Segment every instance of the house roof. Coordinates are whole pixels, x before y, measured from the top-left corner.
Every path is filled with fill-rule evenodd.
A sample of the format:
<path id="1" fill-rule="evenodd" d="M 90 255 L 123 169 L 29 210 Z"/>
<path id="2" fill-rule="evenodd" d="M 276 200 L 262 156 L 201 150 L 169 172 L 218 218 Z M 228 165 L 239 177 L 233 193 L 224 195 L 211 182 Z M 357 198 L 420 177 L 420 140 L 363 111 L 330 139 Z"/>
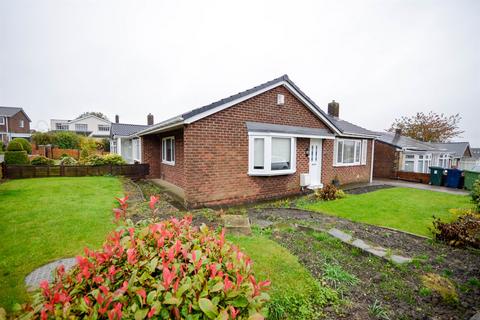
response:
<path id="1" fill-rule="evenodd" d="M 480 148 L 470 148 L 471 154 L 472 152 L 472 157 L 479 159 L 480 159 Z"/>
<path id="2" fill-rule="evenodd" d="M 398 148 L 407 149 L 417 151 L 441 151 L 442 149 L 434 146 L 428 143 L 422 142 L 418 140 L 405 136 L 389 132 L 377 132 L 378 135 L 377 140 L 388 144 Z"/>
<path id="3" fill-rule="evenodd" d="M 264 83 L 252 88 L 238 93 L 204 106 L 192 110 L 154 125 L 146 130 L 139 132 L 139 135 L 147 134 L 162 131 L 172 127 L 190 123 L 234 105 L 252 97 L 267 91 L 278 86 L 283 85 L 317 115 L 321 119 L 336 133 L 340 135 L 358 135 L 362 136 L 375 137 L 375 133 L 345 121 L 330 116 L 326 113 L 311 99 L 285 74 L 285 75 Z"/>
<path id="4" fill-rule="evenodd" d="M 448 143 L 429 143 L 433 146 L 439 148 L 445 149 L 449 152 L 454 154 L 454 156 L 460 158 L 464 156 L 465 152 L 467 152 L 469 148 L 469 143 L 467 142 L 450 142 Z"/>
<path id="5" fill-rule="evenodd" d="M 0 106 L 0 116 L 10 117 L 13 116 L 19 112 L 22 112 L 29 121 L 31 121 L 31 120 L 22 108 L 14 107 L 10 107 Z"/>
<path id="6" fill-rule="evenodd" d="M 148 125 L 124 124 L 126 123 L 112 123 L 111 125 L 110 132 L 110 136 L 129 136 L 149 127 Z"/>
<path id="7" fill-rule="evenodd" d="M 298 137 L 321 137 L 325 138 L 327 137 L 334 138 L 334 134 L 332 134 L 329 130 L 325 129 L 313 128 L 309 128 L 296 126 L 280 125 L 268 123 L 250 122 L 246 122 L 247 130 L 250 132 L 273 133 L 289 134 Z"/>

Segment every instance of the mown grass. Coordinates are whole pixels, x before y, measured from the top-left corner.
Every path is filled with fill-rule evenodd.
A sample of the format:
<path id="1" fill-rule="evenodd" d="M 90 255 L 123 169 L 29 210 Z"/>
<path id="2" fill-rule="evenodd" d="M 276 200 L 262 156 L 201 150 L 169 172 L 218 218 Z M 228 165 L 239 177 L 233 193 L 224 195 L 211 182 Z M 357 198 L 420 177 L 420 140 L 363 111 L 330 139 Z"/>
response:
<path id="1" fill-rule="evenodd" d="M 261 280 L 270 279 L 272 283 L 270 291 L 271 301 L 269 304 L 269 319 L 311 319 L 316 318 L 321 314 L 321 309 L 330 304 L 334 305 L 339 302 L 337 293 L 331 288 L 320 285 L 310 273 L 300 263 L 296 257 L 292 255 L 289 251 L 275 242 L 262 235 L 258 234 L 250 237 L 234 236 L 228 238 L 235 243 L 246 253 L 251 257 L 254 262 L 254 269 L 256 277 Z"/>
<path id="2" fill-rule="evenodd" d="M 408 188 L 390 188 L 359 195 L 349 195 L 345 198 L 333 201 L 314 201 L 298 200 L 297 207 L 304 209 L 333 215 L 355 221 L 381 226 L 390 227 L 421 235 L 431 236 L 432 216 L 435 216 L 443 220 L 448 220 L 452 218 L 452 214 L 448 211 L 453 208 L 463 208 L 471 206 L 470 201 L 468 196 L 455 195 L 438 192 Z"/>
<path id="3" fill-rule="evenodd" d="M 2 237 L 0 248 L 0 306 L 10 310 L 14 303 L 26 301 L 27 296 L 24 284 L 24 277 L 36 268 L 54 260 L 65 257 L 71 257 L 81 253 L 84 247 L 98 247 L 104 240 L 106 235 L 113 227 L 111 210 L 114 205 L 114 196 L 121 196 L 122 188 L 120 181 L 113 177 L 76 177 L 74 178 L 48 178 L 13 180 L 0 184 L 0 233 Z"/>

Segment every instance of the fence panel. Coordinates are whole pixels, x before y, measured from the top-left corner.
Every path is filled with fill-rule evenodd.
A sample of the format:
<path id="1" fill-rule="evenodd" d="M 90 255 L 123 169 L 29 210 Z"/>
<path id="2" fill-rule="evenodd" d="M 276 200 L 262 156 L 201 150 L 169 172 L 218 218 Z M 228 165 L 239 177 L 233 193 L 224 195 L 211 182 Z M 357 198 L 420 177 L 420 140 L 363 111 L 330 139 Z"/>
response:
<path id="1" fill-rule="evenodd" d="M 119 176 L 119 175 L 136 178 L 143 178 L 149 174 L 149 164 L 143 164 L 114 165 L 92 166 L 81 165 L 75 166 L 46 166 L 24 165 L 7 165 L 3 164 L 3 178 L 13 179 L 26 178 L 49 177 L 55 177 L 64 176 L 69 177 L 92 176 L 99 176 L 110 175 Z"/>

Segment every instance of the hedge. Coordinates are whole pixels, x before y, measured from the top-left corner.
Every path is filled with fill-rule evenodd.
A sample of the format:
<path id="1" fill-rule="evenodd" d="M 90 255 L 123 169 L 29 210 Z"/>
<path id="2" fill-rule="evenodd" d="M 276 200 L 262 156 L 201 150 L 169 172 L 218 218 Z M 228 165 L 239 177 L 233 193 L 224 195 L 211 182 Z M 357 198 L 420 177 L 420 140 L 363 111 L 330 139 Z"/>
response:
<path id="1" fill-rule="evenodd" d="M 29 161 L 28 156 L 26 151 L 7 151 L 6 153 L 5 151 L 5 156 L 4 160 L 6 164 L 29 164 Z"/>
<path id="2" fill-rule="evenodd" d="M 7 147 L 7 151 L 24 151 L 24 149 L 22 143 L 16 140 L 12 140 L 8 145 Z"/>
<path id="3" fill-rule="evenodd" d="M 29 141 L 23 138 L 16 138 L 12 141 L 16 141 L 22 145 L 24 151 L 25 151 L 29 154 L 33 153 L 32 152 L 32 147 Z"/>

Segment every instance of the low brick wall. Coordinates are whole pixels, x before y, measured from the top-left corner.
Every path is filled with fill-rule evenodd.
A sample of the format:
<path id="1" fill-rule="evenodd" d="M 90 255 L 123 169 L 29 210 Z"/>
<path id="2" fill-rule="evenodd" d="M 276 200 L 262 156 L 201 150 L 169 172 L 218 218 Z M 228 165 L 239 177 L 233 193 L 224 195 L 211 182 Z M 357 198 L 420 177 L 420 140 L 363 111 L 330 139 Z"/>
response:
<path id="1" fill-rule="evenodd" d="M 402 180 L 408 181 L 421 183 L 425 184 L 429 184 L 430 180 L 430 174 L 424 173 L 407 172 L 403 171 L 397 171 L 396 176 L 397 179 Z"/>

